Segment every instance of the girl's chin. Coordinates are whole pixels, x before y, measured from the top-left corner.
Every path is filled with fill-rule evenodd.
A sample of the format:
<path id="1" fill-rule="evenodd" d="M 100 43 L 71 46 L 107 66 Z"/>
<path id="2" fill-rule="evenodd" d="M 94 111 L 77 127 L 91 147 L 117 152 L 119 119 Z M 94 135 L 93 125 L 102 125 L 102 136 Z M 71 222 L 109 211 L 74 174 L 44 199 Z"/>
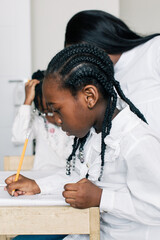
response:
<path id="1" fill-rule="evenodd" d="M 66 135 L 69 136 L 73 136 L 78 138 L 82 138 L 87 134 L 82 134 L 84 135 L 76 133 L 74 134 L 75 133 L 66 132 Z"/>

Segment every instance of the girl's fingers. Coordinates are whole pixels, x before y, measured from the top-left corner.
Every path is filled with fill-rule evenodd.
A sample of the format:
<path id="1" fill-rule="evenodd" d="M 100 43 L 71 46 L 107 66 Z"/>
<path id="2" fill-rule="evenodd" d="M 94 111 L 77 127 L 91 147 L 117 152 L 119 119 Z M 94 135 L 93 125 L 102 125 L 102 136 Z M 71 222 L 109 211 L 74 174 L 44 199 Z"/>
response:
<path id="1" fill-rule="evenodd" d="M 75 199 L 77 194 L 77 191 L 63 191 L 62 195 L 63 195 L 64 198 L 70 198 Z"/>
<path id="2" fill-rule="evenodd" d="M 5 183 L 8 184 L 9 184 L 15 181 L 16 174 L 15 176 L 15 174 L 11 176 L 6 179 L 5 178 Z"/>
<path id="3" fill-rule="evenodd" d="M 77 184 L 75 183 L 72 183 L 64 185 L 64 189 L 67 191 L 77 191 L 78 187 L 77 189 Z"/>
<path id="4" fill-rule="evenodd" d="M 18 197 L 19 195 L 17 191 L 15 191 L 13 196 L 11 193 L 11 196 Z"/>
<path id="5" fill-rule="evenodd" d="M 6 188 L 10 195 L 11 194 L 12 196 L 12 191 L 16 189 L 20 189 L 19 185 L 18 186 L 17 182 L 13 183 L 12 183 L 6 186 Z M 20 191 L 21 191 L 22 190 L 20 190 Z"/>
<path id="6" fill-rule="evenodd" d="M 66 197 L 65 202 L 71 205 L 73 205 L 74 204 L 75 206 L 75 200 L 71 198 L 67 198 Z"/>
<path id="7" fill-rule="evenodd" d="M 32 87 L 33 86 L 37 86 L 35 85 L 39 84 L 40 81 L 36 79 L 31 79 L 33 80 L 28 80 L 25 84 L 25 86 Z"/>
<path id="8" fill-rule="evenodd" d="M 67 198 L 66 200 L 65 198 L 66 203 L 70 204 L 70 206 L 76 208 L 81 208 L 79 206 L 74 199 Z"/>
<path id="9" fill-rule="evenodd" d="M 25 193 L 25 192 L 17 190 L 16 193 L 19 195 L 24 195 Z"/>
<path id="10" fill-rule="evenodd" d="M 7 185 L 14 182 L 16 177 L 16 174 L 14 174 L 5 179 L 5 182 Z M 24 176 L 20 174 L 18 179 L 21 180 Z"/>

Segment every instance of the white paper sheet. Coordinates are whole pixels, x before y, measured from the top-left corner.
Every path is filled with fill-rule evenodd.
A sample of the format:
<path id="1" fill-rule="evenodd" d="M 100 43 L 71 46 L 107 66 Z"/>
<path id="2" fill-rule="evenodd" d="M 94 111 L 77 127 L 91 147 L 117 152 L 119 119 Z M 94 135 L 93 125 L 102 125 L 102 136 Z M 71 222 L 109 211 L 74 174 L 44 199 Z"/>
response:
<path id="1" fill-rule="evenodd" d="M 6 171 L 0 171 L 0 206 L 47 206 L 64 205 L 68 205 L 65 201 L 61 193 L 56 192 L 54 195 L 44 195 L 40 194 L 32 195 L 26 195 L 15 197 L 10 196 L 7 191 L 4 190 L 4 184 L 5 186 L 4 180 L 9 176 L 10 176 L 16 172 Z M 24 171 L 20 173 L 27 177 L 29 177 L 35 179 L 35 178 L 48 176 L 53 174 L 53 172 L 45 171 Z"/>

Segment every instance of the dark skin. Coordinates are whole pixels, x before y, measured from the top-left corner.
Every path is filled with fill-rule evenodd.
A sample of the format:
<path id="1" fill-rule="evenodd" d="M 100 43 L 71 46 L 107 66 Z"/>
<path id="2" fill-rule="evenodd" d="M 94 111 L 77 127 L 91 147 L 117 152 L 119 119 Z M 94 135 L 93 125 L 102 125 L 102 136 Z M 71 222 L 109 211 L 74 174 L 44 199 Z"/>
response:
<path id="1" fill-rule="evenodd" d="M 31 105 L 35 97 L 35 88 L 38 83 L 39 85 L 39 80 L 35 79 L 33 79 L 29 81 L 25 84 L 25 98 L 24 105 Z"/>
<path id="2" fill-rule="evenodd" d="M 82 209 L 92 207 L 98 207 L 100 204 L 102 189 L 98 187 L 86 178 L 84 178 L 82 179 L 76 183 L 73 183 L 67 184 L 64 186 L 63 197 L 64 197 L 66 202 L 71 206 L 76 208 L 80 208 Z"/>
<path id="3" fill-rule="evenodd" d="M 15 179 L 16 175 L 14 174 L 6 179 L 5 182 L 8 185 L 5 187 L 5 191 L 6 189 L 11 196 L 12 194 L 12 190 L 16 189 L 15 193 L 14 191 L 14 196 L 25 195 L 32 195 L 40 193 L 40 189 L 39 187 L 34 180 L 27 178 L 21 175 L 19 175 L 19 178 L 17 182 L 15 182 Z"/>
<path id="4" fill-rule="evenodd" d="M 107 102 L 101 95 L 98 90 L 94 85 L 88 85 L 78 92 L 76 96 L 73 96 L 71 92 L 67 89 L 60 88 L 59 84 L 55 82 L 53 84 L 52 79 L 47 79 L 43 85 L 43 93 L 46 101 L 49 107 L 52 111 L 57 125 L 61 126 L 62 130 L 68 133 L 77 137 L 81 138 L 85 136 L 89 131 L 91 127 L 94 127 L 97 133 L 101 132 L 104 113 L 105 113 Z M 55 81 L 57 76 L 54 77 Z"/>
<path id="5" fill-rule="evenodd" d="M 62 127 L 62 130 L 66 131 L 68 135 L 73 135 L 78 137 L 82 137 L 86 135 L 92 126 L 94 127 L 97 133 L 101 132 L 104 113 L 105 113 L 107 102 L 99 92 L 99 90 L 93 85 L 88 85 L 78 92 L 76 97 L 72 95 L 68 89 L 63 89 L 59 88 L 59 84 L 55 81 L 53 83 L 52 79 L 47 79 L 43 85 L 43 93 L 46 101 L 54 113 L 54 117 L 56 124 Z M 100 205 L 102 189 L 98 187 L 89 180 L 84 178 L 76 183 L 69 183 L 64 186 L 63 196 L 64 196 L 66 202 L 70 204 L 72 207 L 81 208 L 95 207 Z M 13 189 L 18 189 L 13 196 L 17 196 L 23 194 L 35 194 L 40 193 L 40 189 L 34 180 L 28 179 L 22 176 L 21 175 L 17 182 L 13 182 L 14 177 L 12 176 L 6 179 L 7 187 L 6 186 L 7 191 L 11 194 Z M 55 76 L 55 80 L 58 77 L 59 76 Z M 115 111 L 115 116 L 117 113 Z"/>

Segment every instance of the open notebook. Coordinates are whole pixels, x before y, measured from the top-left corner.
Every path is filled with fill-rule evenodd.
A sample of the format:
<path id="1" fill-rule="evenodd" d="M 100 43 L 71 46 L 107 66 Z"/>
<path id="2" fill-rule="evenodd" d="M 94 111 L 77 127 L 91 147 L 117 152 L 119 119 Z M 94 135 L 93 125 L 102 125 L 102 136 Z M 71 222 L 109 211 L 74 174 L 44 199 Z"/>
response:
<path id="1" fill-rule="evenodd" d="M 40 194 L 34 195 L 13 197 L 9 195 L 7 191 L 4 191 L 5 182 L 4 181 L 7 177 L 13 175 L 11 174 L 15 174 L 15 172 L 9 171 L 0 171 L 0 206 L 46 206 L 63 205 L 67 205 L 67 204 L 62 196 L 62 194 L 57 192 L 55 194 L 51 195 L 44 195 Z M 39 177 L 43 177 L 48 176 L 53 174 L 53 170 L 52 172 L 46 171 L 22 171 L 21 174 L 27 177 L 35 179 Z"/>

